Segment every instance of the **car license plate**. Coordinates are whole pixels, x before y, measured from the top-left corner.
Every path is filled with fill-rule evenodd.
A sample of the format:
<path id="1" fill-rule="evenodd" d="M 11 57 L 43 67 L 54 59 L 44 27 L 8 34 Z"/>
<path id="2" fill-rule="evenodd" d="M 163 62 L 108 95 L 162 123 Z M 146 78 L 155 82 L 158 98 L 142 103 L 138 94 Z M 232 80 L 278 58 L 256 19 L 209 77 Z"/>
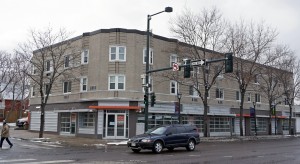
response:
<path id="1" fill-rule="evenodd" d="M 132 146 L 136 146 L 136 143 L 132 142 L 131 145 Z"/>

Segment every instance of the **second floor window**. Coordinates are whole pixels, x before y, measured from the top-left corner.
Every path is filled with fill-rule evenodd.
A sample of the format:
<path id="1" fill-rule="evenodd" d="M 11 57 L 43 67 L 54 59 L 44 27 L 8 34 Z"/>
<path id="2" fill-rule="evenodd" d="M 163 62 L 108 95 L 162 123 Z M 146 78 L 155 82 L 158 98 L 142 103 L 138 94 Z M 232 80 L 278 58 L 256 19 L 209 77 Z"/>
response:
<path id="1" fill-rule="evenodd" d="M 236 100 L 239 101 L 241 100 L 241 95 L 240 91 L 236 91 Z"/>
<path id="2" fill-rule="evenodd" d="M 189 95 L 193 97 L 198 97 L 198 93 L 196 89 L 195 89 L 193 85 L 190 85 L 189 88 Z"/>
<path id="3" fill-rule="evenodd" d="M 45 84 L 45 95 L 49 94 L 50 95 L 51 94 L 50 85 L 51 84 Z"/>
<path id="4" fill-rule="evenodd" d="M 125 76 L 123 75 L 110 75 L 109 78 L 109 90 L 125 90 Z"/>
<path id="5" fill-rule="evenodd" d="M 31 89 L 31 97 L 35 97 L 36 96 L 35 89 L 35 88 L 34 85 Z"/>
<path id="6" fill-rule="evenodd" d="M 149 51 L 149 64 L 153 64 L 153 49 L 150 48 Z M 146 64 L 146 57 L 147 51 L 146 47 L 143 51 L 143 64 Z"/>
<path id="7" fill-rule="evenodd" d="M 110 46 L 109 57 L 109 61 L 126 61 L 126 47 L 124 46 Z"/>
<path id="8" fill-rule="evenodd" d="M 87 83 L 88 81 L 86 77 L 82 77 L 81 80 L 81 84 L 80 82 L 81 90 L 80 88 L 81 92 L 86 92 L 87 90 Z"/>
<path id="9" fill-rule="evenodd" d="M 224 99 L 224 93 L 223 89 L 217 88 L 216 89 L 216 98 L 219 99 Z"/>
<path id="10" fill-rule="evenodd" d="M 260 103 L 261 102 L 261 98 L 260 94 L 255 94 L 255 102 L 259 102 Z"/>
<path id="11" fill-rule="evenodd" d="M 251 102 L 251 93 L 247 93 L 247 101 L 250 102 Z"/>
<path id="12" fill-rule="evenodd" d="M 71 81 L 67 81 L 63 83 L 63 93 L 71 93 Z"/>

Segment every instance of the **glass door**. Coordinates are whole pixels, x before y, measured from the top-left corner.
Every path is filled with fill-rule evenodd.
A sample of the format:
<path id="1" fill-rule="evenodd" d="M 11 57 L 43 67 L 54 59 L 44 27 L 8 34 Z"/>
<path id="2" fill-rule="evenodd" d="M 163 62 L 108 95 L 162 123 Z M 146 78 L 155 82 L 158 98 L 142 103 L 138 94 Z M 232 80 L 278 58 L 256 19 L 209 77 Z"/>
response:
<path id="1" fill-rule="evenodd" d="M 118 113 L 109 113 L 105 116 L 107 117 L 106 120 L 107 120 L 106 125 L 106 138 L 113 139 L 125 139 L 126 129 L 126 116 L 123 112 L 122 114 Z"/>

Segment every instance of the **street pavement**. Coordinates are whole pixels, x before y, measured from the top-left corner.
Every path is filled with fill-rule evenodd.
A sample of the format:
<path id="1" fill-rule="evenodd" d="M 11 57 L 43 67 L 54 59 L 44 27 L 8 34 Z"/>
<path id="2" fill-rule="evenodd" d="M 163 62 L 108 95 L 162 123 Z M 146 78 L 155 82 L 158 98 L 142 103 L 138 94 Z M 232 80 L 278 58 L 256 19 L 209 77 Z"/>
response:
<path id="1" fill-rule="evenodd" d="M 38 138 L 39 134 L 40 133 L 27 130 L 24 130 L 11 125 L 10 130 L 10 137 L 21 140 L 28 140 L 38 142 L 44 142 L 55 143 L 64 145 L 69 146 L 111 146 L 126 146 L 126 144 L 127 140 L 107 140 L 105 139 L 87 138 L 71 136 L 67 136 L 54 134 L 50 134 L 46 132 L 44 133 L 43 138 Z M 250 141 L 262 140 L 277 139 L 290 139 L 288 138 L 300 137 L 297 135 L 267 135 L 259 136 L 261 135 L 257 136 L 237 136 L 215 137 L 201 137 L 201 142 L 229 142 Z"/>

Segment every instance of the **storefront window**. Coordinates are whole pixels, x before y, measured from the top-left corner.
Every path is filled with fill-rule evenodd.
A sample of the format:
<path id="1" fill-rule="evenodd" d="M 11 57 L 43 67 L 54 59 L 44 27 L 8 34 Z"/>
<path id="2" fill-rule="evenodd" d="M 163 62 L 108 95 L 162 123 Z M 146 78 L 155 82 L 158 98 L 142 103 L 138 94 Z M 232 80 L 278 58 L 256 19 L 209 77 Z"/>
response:
<path id="1" fill-rule="evenodd" d="M 69 133 L 71 128 L 69 127 L 71 127 L 70 122 L 70 113 L 61 113 L 61 130 L 59 131 L 63 132 L 67 132 Z"/>
<path id="2" fill-rule="evenodd" d="M 82 128 L 94 128 L 95 126 L 95 113 L 85 112 L 81 113 L 79 113 L 79 127 Z"/>
<path id="3" fill-rule="evenodd" d="M 231 119 L 228 117 L 213 117 L 211 118 L 210 119 L 210 132 L 230 132 L 231 128 L 230 130 L 230 123 Z"/>
<path id="4" fill-rule="evenodd" d="M 256 126 L 257 130 L 257 132 L 266 132 L 267 130 L 267 119 L 265 118 L 257 118 Z M 251 132 L 255 132 L 255 122 L 254 118 L 251 118 Z"/>

